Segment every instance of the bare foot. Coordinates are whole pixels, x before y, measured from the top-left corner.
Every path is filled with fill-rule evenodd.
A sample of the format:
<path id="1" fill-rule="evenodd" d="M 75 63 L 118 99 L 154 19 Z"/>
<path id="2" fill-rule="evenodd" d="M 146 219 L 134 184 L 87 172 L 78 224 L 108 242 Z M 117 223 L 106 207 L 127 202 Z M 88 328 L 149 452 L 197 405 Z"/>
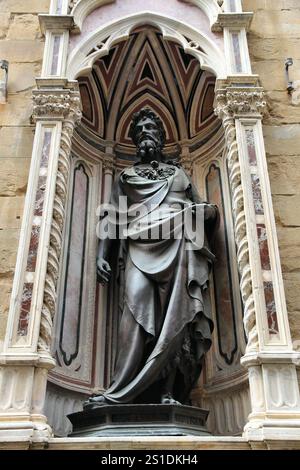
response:
<path id="1" fill-rule="evenodd" d="M 161 396 L 161 403 L 164 404 L 178 404 L 180 405 L 181 403 L 175 400 L 170 393 L 166 393 Z"/>
<path id="2" fill-rule="evenodd" d="M 83 405 L 84 408 L 89 408 L 91 409 L 95 407 L 103 406 L 109 404 L 103 395 L 96 395 L 89 397 L 89 398 Z"/>

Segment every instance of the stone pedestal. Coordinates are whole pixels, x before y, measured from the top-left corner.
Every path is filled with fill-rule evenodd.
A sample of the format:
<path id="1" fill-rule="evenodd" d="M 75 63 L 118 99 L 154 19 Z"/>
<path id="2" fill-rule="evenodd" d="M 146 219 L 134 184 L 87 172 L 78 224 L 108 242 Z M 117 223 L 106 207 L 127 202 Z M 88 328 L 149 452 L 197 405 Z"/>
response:
<path id="1" fill-rule="evenodd" d="M 206 428 L 206 421 L 209 411 L 198 408 L 189 406 L 166 404 L 131 404 L 127 405 L 107 405 L 68 415 L 73 427 L 72 437 L 136 436 L 208 436 L 210 435 Z"/>

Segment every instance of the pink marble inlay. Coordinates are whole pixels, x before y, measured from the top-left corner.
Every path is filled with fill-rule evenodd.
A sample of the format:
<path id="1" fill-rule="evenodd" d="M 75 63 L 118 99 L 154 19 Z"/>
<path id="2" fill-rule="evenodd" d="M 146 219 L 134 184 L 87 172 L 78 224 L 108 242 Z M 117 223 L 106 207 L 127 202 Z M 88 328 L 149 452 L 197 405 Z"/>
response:
<path id="1" fill-rule="evenodd" d="M 264 213 L 261 191 L 260 180 L 257 174 L 251 174 L 253 196 L 255 213 L 257 215 L 263 215 Z"/>
<path id="2" fill-rule="evenodd" d="M 235 0 L 229 0 L 229 4 L 230 10 L 231 12 L 235 12 L 236 10 L 236 5 Z"/>
<path id="3" fill-rule="evenodd" d="M 55 36 L 54 39 L 53 49 L 53 53 L 51 69 L 51 75 L 56 75 L 57 73 L 58 64 L 58 60 L 60 45 L 61 36 Z"/>
<path id="4" fill-rule="evenodd" d="M 21 300 L 21 308 L 17 333 L 21 336 L 25 336 L 27 335 L 29 320 L 29 315 L 31 306 L 32 296 L 33 287 L 33 283 L 25 283 L 23 289 Z"/>
<path id="5" fill-rule="evenodd" d="M 41 216 L 43 211 L 44 200 L 46 185 L 46 180 L 47 178 L 43 176 L 40 176 L 38 182 L 38 188 L 37 190 L 35 203 L 34 214 L 36 216 Z"/>
<path id="6" fill-rule="evenodd" d="M 257 224 L 257 231 L 259 247 L 260 252 L 261 264 L 263 270 L 271 270 L 270 259 L 269 255 L 268 242 L 267 237 L 266 228 L 264 224 Z"/>
<path id="7" fill-rule="evenodd" d="M 56 14 L 60 14 L 62 11 L 62 1 L 64 0 L 57 0 L 56 13 Z"/>
<path id="8" fill-rule="evenodd" d="M 42 148 L 41 165 L 40 163 L 41 168 L 45 168 L 48 166 L 48 162 L 49 158 L 51 141 L 52 133 L 51 131 L 46 131 L 44 135 L 44 139 Z"/>
<path id="9" fill-rule="evenodd" d="M 34 226 L 33 224 L 31 235 L 29 248 L 26 271 L 29 272 L 34 272 L 36 268 L 37 252 L 39 240 L 40 231 L 40 227 L 38 226 Z"/>
<path id="10" fill-rule="evenodd" d="M 266 304 L 267 315 L 269 331 L 269 334 L 273 335 L 277 335 L 279 332 L 278 322 L 277 317 L 275 301 L 274 294 L 273 283 L 271 282 L 264 282 L 264 292 Z"/>
<path id="11" fill-rule="evenodd" d="M 241 52 L 240 49 L 239 34 L 237 33 L 233 33 L 232 36 L 232 41 L 234 53 L 235 60 L 236 70 L 237 73 L 241 73 L 242 71 Z"/>
<path id="12" fill-rule="evenodd" d="M 254 134 L 252 129 L 247 129 L 245 133 L 246 133 L 246 138 L 248 154 L 249 162 L 251 166 L 256 166 L 257 164 L 256 155 L 256 151 L 254 138 Z"/>

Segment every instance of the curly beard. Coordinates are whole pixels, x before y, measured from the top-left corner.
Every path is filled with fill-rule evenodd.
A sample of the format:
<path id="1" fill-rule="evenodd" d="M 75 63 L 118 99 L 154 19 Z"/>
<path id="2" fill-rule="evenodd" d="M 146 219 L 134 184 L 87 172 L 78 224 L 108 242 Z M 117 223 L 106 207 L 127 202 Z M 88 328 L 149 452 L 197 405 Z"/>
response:
<path id="1" fill-rule="evenodd" d="M 160 153 L 160 147 L 157 142 L 151 139 L 144 139 L 138 144 L 137 149 L 137 156 L 141 158 L 142 159 L 148 158 L 152 160 L 154 156 Z"/>

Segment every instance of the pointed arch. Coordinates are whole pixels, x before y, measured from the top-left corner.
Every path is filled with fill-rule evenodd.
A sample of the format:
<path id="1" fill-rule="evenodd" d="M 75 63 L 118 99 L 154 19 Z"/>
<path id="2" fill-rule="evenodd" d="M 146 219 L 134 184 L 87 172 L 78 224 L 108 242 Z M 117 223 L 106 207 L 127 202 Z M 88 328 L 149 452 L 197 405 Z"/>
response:
<path id="1" fill-rule="evenodd" d="M 81 31 L 82 26 L 85 19 L 91 12 L 98 8 L 115 2 L 115 0 L 78 0 L 75 4 L 71 11 L 74 18 L 74 22 L 78 30 Z M 208 18 L 212 29 L 217 19 L 218 14 L 222 12 L 222 8 L 218 5 L 217 0 L 178 0 L 184 3 L 190 3 L 194 5 L 198 8 L 203 11 Z"/>
<path id="2" fill-rule="evenodd" d="M 108 54 L 112 46 L 121 41 L 129 38 L 130 33 L 139 26 L 147 24 L 159 29 L 165 39 L 172 40 L 180 44 L 185 53 L 193 55 L 199 60 L 201 68 L 212 73 L 218 78 L 226 78 L 226 66 L 223 52 L 207 36 L 185 23 L 160 14 L 145 11 L 135 14 L 126 16 L 116 21 L 108 23 L 95 32 L 91 33 L 78 44 L 72 51 L 69 57 L 67 68 L 67 77 L 72 80 L 91 71 L 92 67 L 96 60 Z"/>

